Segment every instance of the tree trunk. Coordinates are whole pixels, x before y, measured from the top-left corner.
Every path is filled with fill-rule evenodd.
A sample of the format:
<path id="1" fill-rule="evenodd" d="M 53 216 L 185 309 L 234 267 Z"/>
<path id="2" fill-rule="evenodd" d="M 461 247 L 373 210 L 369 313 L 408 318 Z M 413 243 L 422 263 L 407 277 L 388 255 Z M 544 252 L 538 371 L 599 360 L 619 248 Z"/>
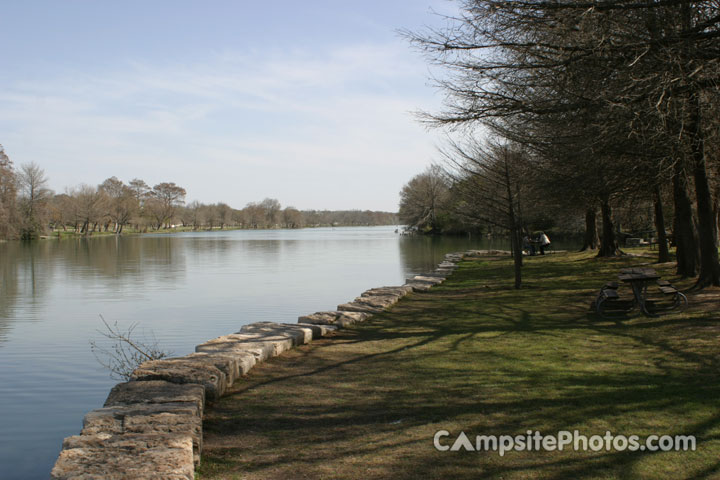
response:
<path id="1" fill-rule="evenodd" d="M 511 234 L 512 249 L 514 262 L 514 274 L 515 280 L 514 285 L 515 289 L 520 289 L 522 282 L 522 244 L 521 239 L 522 231 L 516 217 L 514 205 L 514 198 L 512 193 L 512 189 L 507 156 L 507 151 L 505 151 L 504 168 L 504 173 L 506 186 L 508 205 L 508 215 L 511 228 L 510 234 Z"/>
<path id="2" fill-rule="evenodd" d="M 659 185 L 656 185 L 654 193 L 655 198 L 654 201 L 655 224 L 657 232 L 658 254 L 658 262 L 661 263 L 669 262 L 670 258 L 667 241 L 667 238 L 665 230 L 665 223 L 662 200 L 661 193 Z"/>
<path id="3" fill-rule="evenodd" d="M 702 120 L 701 111 L 697 94 L 691 95 L 690 102 L 691 109 L 689 130 L 691 135 L 691 146 L 693 165 L 693 174 L 695 186 L 699 236 L 700 256 L 700 272 L 696 286 L 700 288 L 712 285 L 720 286 L 720 259 L 718 255 L 718 243 L 713 206 L 713 201 L 706 170 L 706 162 L 704 148 L 704 137 L 702 129 Z"/>
<path id="4" fill-rule="evenodd" d="M 585 217 L 585 232 L 584 243 L 581 251 L 594 250 L 598 248 L 599 240 L 597 225 L 597 212 L 595 207 L 591 207 L 586 210 Z"/>
<path id="5" fill-rule="evenodd" d="M 720 234 L 719 228 L 720 230 L 720 189 L 716 189 L 715 196 L 714 212 L 715 222 L 716 235 Z"/>
<path id="6" fill-rule="evenodd" d="M 515 230 L 516 238 L 517 236 L 516 242 L 517 248 L 518 246 L 519 260 L 520 266 L 523 266 L 524 262 L 523 255 L 523 228 L 518 225 L 517 225 Z"/>
<path id="7" fill-rule="evenodd" d="M 512 248 L 514 261 L 514 285 L 515 289 L 520 289 L 522 282 L 522 275 L 521 271 L 522 267 L 522 247 L 519 238 L 518 228 L 514 225 L 511 231 Z"/>
<path id="8" fill-rule="evenodd" d="M 622 253 L 619 249 L 618 245 L 612 220 L 612 210 L 608 200 L 604 199 L 601 204 L 602 226 L 603 224 L 602 236 L 598 253 L 598 257 L 618 256 Z"/>
<path id="9" fill-rule="evenodd" d="M 674 242 L 676 247 L 677 269 L 676 273 L 682 277 L 693 277 L 697 275 L 698 256 L 697 241 L 693 219 L 693 213 L 690 199 L 688 193 L 688 184 L 683 159 L 677 159 L 674 166 L 673 179 L 673 199 L 675 210 L 673 232 Z"/>

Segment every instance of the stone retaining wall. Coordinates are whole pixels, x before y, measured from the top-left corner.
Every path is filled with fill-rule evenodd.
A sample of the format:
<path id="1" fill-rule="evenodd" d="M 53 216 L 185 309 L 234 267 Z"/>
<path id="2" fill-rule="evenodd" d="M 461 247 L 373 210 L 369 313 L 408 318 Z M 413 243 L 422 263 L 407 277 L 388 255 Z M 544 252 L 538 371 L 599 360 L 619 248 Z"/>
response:
<path id="1" fill-rule="evenodd" d="M 81 434 L 64 439 L 62 450 L 51 473 L 51 479 L 153 479 L 192 480 L 202 452 L 202 419 L 205 405 L 223 396 L 229 387 L 257 364 L 294 347 L 331 334 L 337 329 L 368 320 L 373 314 L 389 309 L 404 296 L 414 291 L 425 291 L 442 282 L 457 268 L 457 263 L 466 256 L 471 257 L 491 253 L 487 250 L 448 254 L 434 271 L 408 279 L 403 286 L 372 288 L 352 301 L 338 306 L 336 311 L 322 311 L 299 317 L 297 324 L 261 322 L 243 326 L 239 332 L 212 339 L 197 346 L 194 353 L 182 357 L 144 362 L 134 371 L 130 381 L 118 384 L 111 390 L 103 407 L 88 413 L 85 417 Z"/>

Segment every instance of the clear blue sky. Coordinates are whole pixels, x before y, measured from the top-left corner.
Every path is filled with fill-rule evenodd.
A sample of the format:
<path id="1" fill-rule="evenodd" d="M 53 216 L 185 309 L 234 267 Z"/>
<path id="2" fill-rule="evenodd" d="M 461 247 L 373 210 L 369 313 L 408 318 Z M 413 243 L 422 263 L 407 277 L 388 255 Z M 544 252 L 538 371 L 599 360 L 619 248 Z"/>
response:
<path id="1" fill-rule="evenodd" d="M 113 175 L 126 181 L 138 176 L 150 184 L 171 180 L 188 189 L 188 200 L 228 203 L 237 208 L 269 196 L 299 208 L 397 210 L 399 188 L 433 161 L 440 133 L 428 133 L 409 112 L 440 107 L 441 95 L 428 84 L 428 65 L 395 31 L 400 28 L 417 29 L 442 22 L 433 12 L 452 13 L 453 4 L 445 0 L 327 1 L 196 1 L 0 0 L 0 142 L 16 165 L 34 161 L 44 168 L 55 191 L 81 183 L 96 184 Z"/>

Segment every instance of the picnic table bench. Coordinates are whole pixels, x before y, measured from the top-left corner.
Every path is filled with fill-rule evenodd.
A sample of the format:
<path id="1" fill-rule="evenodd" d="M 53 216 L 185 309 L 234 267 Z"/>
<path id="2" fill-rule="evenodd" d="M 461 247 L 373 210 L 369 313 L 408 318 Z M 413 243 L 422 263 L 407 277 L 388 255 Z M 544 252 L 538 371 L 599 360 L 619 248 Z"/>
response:
<path id="1" fill-rule="evenodd" d="M 663 310 L 670 310 L 687 305 L 687 297 L 673 286 L 669 281 L 661 279 L 659 274 L 653 268 L 641 267 L 622 269 L 617 278 L 622 282 L 630 285 L 633 293 L 632 301 L 628 308 L 620 309 L 624 314 L 637 307 L 645 316 L 657 316 L 658 309 L 654 307 L 652 313 L 648 308 L 648 297 L 647 292 L 649 284 L 656 283 L 661 293 L 666 296 L 672 296 L 673 304 Z M 607 282 L 601 289 L 595 302 L 596 311 L 603 317 L 607 317 L 608 305 L 619 305 L 620 296 L 617 291 L 619 287 L 618 282 Z"/>

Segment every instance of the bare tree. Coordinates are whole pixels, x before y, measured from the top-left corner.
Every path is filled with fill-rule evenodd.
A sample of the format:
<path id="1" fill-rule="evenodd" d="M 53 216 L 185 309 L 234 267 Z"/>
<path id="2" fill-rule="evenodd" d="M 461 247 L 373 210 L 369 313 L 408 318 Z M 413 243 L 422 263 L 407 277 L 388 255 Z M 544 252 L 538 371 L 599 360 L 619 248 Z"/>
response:
<path id="1" fill-rule="evenodd" d="M 136 178 L 127 183 L 130 189 L 131 189 L 138 203 L 142 205 L 142 202 L 150 195 L 151 189 L 142 179 Z"/>
<path id="2" fill-rule="evenodd" d="M 220 229 L 223 229 L 227 224 L 231 223 L 232 219 L 232 209 L 226 204 L 221 202 L 216 205 L 216 208 Z"/>
<path id="3" fill-rule="evenodd" d="M 204 222 L 204 223 L 210 231 L 219 223 L 219 217 L 220 219 L 219 211 L 216 205 L 203 205 L 202 209 Z"/>
<path id="4" fill-rule="evenodd" d="M 105 213 L 106 208 L 104 204 L 105 197 L 103 193 L 93 186 L 82 184 L 77 187 L 68 190 L 67 194 L 70 200 L 69 208 L 71 208 L 76 218 L 76 231 L 79 227 L 79 232 L 85 235 L 89 235 L 95 230 L 95 226 L 100 222 Z"/>
<path id="5" fill-rule="evenodd" d="M 202 211 L 202 205 L 199 201 L 195 200 L 187 205 L 183 212 L 184 218 L 184 222 L 187 226 L 187 224 L 192 225 L 193 230 L 197 230 L 199 226 L 203 223 Z"/>
<path id="6" fill-rule="evenodd" d="M 52 194 L 51 190 L 47 188 L 48 180 L 43 169 L 34 163 L 29 163 L 21 166 L 18 176 L 18 180 L 20 200 L 19 202 L 22 219 L 22 236 L 25 238 L 33 238 L 45 231 L 46 227 L 47 213 L 47 204 Z"/>
<path id="7" fill-rule="evenodd" d="M 115 233 L 120 235 L 124 226 L 130 221 L 132 217 L 139 209 L 139 203 L 134 190 L 115 177 L 107 178 L 99 187 L 99 190 L 105 194 L 109 199 L 106 203 L 108 216 L 115 224 Z"/>
<path id="8" fill-rule="evenodd" d="M 146 203 L 155 222 L 156 228 L 160 228 L 167 222 L 173 218 L 177 207 L 183 205 L 186 194 L 186 190 L 172 182 L 166 182 L 155 185 L 150 193 L 150 198 Z"/>
<path id="9" fill-rule="evenodd" d="M 108 346 L 104 342 L 90 341 L 91 350 L 98 362 L 109 371 L 112 378 L 125 381 L 129 380 L 133 372 L 141 363 L 151 360 L 157 360 L 169 357 L 172 353 L 161 350 L 153 334 L 151 340 L 137 339 L 135 332 L 138 324 L 134 323 L 124 330 L 117 323 L 109 324 L 100 316 L 105 329 L 97 332 L 111 342 Z"/>
<path id="10" fill-rule="evenodd" d="M 447 176 L 439 166 L 433 165 L 411 179 L 403 188 L 400 193 L 399 217 L 402 223 L 425 233 L 440 233 L 443 228 L 442 217 L 446 210 L 449 197 L 449 184 Z"/>
<path id="11" fill-rule="evenodd" d="M 523 178 L 527 177 L 523 168 L 525 154 L 519 146 L 506 143 L 482 143 L 475 139 L 471 139 L 462 144 L 450 141 L 449 148 L 442 151 L 454 181 L 452 191 L 461 201 L 454 204 L 454 213 L 462 218 L 481 221 L 505 230 L 509 233 L 514 263 L 515 288 L 521 288 L 522 282 L 522 216 Z"/>
<path id="12" fill-rule="evenodd" d="M 281 210 L 281 206 L 280 202 L 276 199 L 270 198 L 265 198 L 259 205 L 264 210 L 265 222 L 265 227 L 271 228 L 275 226 L 278 222 L 278 215 Z"/>
<path id="13" fill-rule="evenodd" d="M 304 225 L 303 214 L 298 210 L 291 206 L 289 206 L 284 209 L 282 213 L 283 221 L 283 226 L 290 229 L 299 228 Z"/>
<path id="14" fill-rule="evenodd" d="M 243 223 L 249 228 L 257 229 L 258 228 L 264 226 L 265 212 L 264 208 L 260 205 L 256 203 L 252 202 L 247 204 L 243 210 L 243 215 L 244 219 Z"/>
<path id="15" fill-rule="evenodd" d="M 16 233 L 17 220 L 16 215 L 16 178 L 12 162 L 6 154 L 1 144 L 0 147 L 0 239 L 5 239 L 14 237 Z"/>

